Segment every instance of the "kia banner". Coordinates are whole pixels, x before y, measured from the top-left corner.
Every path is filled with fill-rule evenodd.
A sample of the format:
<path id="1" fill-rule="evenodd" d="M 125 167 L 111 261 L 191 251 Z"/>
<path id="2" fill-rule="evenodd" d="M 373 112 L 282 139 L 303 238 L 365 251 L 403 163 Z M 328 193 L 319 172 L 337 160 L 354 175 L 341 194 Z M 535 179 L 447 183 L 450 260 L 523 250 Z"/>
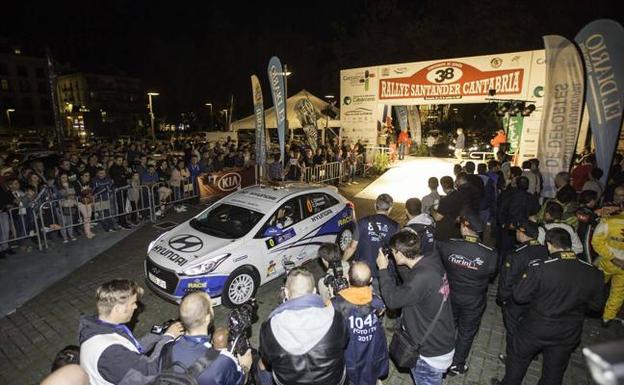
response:
<path id="1" fill-rule="evenodd" d="M 583 96 L 584 88 L 583 69 L 580 57 L 576 48 L 571 42 L 560 36 L 550 35 L 544 37 L 547 70 L 544 91 L 544 101 L 540 137 L 538 147 L 538 157 L 543 178 L 543 196 L 554 197 L 556 190 L 554 180 L 557 173 L 563 171 L 568 171 L 572 161 L 579 131 L 583 108 Z"/>
<path id="2" fill-rule="evenodd" d="M 311 101 L 307 98 L 303 98 L 296 102 L 294 109 L 296 113 L 306 137 L 308 143 L 314 154 L 318 146 L 317 119 L 317 113 Z"/>
<path id="3" fill-rule="evenodd" d="M 223 171 L 217 173 L 203 174 L 198 177 L 198 182 L 200 195 L 200 199 L 202 202 L 217 199 L 241 188 L 255 184 L 255 171 L 253 167 L 250 168 L 242 169 L 237 168 Z"/>
<path id="4" fill-rule="evenodd" d="M 275 56 L 270 59 L 268 66 L 268 74 L 276 118 L 281 160 L 283 164 L 285 157 L 284 158 L 286 120 L 285 99 L 285 94 L 284 75 L 281 63 L 278 57 Z"/>
<path id="5" fill-rule="evenodd" d="M 585 26 L 577 35 L 575 39 L 582 53 L 585 63 L 587 87 L 586 102 L 591 124 L 591 131 L 595 140 L 597 166 L 605 172 L 601 180 L 605 185 L 619 135 L 622 122 L 622 112 L 624 104 L 624 30 L 621 25 L 612 20 L 602 19 L 591 22 Z"/>
<path id="6" fill-rule="evenodd" d="M 254 105 L 255 125 L 256 133 L 255 137 L 256 143 L 256 163 L 259 165 L 264 165 L 266 161 L 266 157 L 265 130 L 263 96 L 260 83 L 258 77 L 252 74 L 251 78 L 252 92 Z"/>

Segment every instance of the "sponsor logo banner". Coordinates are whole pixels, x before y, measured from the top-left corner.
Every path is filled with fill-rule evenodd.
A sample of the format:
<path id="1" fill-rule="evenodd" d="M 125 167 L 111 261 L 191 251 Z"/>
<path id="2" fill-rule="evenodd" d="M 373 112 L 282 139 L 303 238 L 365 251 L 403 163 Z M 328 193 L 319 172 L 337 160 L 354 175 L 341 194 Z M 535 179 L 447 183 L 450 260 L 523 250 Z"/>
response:
<path id="1" fill-rule="evenodd" d="M 270 84 L 276 118 L 281 160 L 284 161 L 284 157 L 286 114 L 285 105 L 286 103 L 285 96 L 284 73 L 279 58 L 274 56 L 270 59 L 267 70 Z"/>
<path id="2" fill-rule="evenodd" d="M 235 190 L 255 184 L 255 173 L 254 168 L 249 168 L 245 169 L 234 169 L 217 173 L 205 174 L 198 176 L 198 182 L 201 201 L 209 200 L 223 196 Z"/>
<path id="3" fill-rule="evenodd" d="M 265 128 L 263 98 L 261 86 L 258 77 L 255 75 L 251 75 L 251 82 L 254 107 L 255 122 L 256 134 L 255 138 L 256 140 L 256 163 L 260 165 L 266 164 Z"/>
<path id="4" fill-rule="evenodd" d="M 482 71 L 472 65 L 457 61 L 443 61 L 428 66 L 407 77 L 386 78 L 380 79 L 379 94 L 379 100 L 396 99 L 459 99 L 469 96 L 483 96 L 488 95 L 491 89 L 495 89 L 497 95 L 513 95 L 522 93 L 522 88 L 524 80 L 524 69 L 520 68 L 488 71 Z"/>
<path id="5" fill-rule="evenodd" d="M 579 131 L 582 112 L 583 94 L 584 85 L 582 64 L 576 47 L 568 40 L 560 36 L 551 35 L 544 37 L 546 52 L 546 63 L 547 67 L 544 100 L 540 138 L 538 148 L 538 156 L 544 180 L 544 185 L 542 191 L 545 196 L 554 196 L 556 189 L 554 185 L 555 175 L 561 171 L 567 171 L 571 163 Z"/>
<path id="6" fill-rule="evenodd" d="M 595 138 L 597 166 L 605 172 L 601 182 L 606 182 L 622 122 L 622 113 L 624 105 L 624 30 L 621 25 L 612 20 L 603 19 L 590 22 L 577 35 L 575 39 L 582 53 L 585 64 L 587 86 L 586 101 L 591 123 L 591 130 Z"/>
<path id="7" fill-rule="evenodd" d="M 524 116 L 512 116 L 506 115 L 503 119 L 503 127 L 507 127 L 507 141 L 510 145 L 510 152 L 515 154 L 519 149 L 520 141 L 522 134 Z"/>
<path id="8" fill-rule="evenodd" d="M 398 117 L 398 122 L 400 130 L 406 132 L 408 129 L 408 114 L 407 107 L 405 106 L 394 106 L 395 110 Z"/>
<path id="9" fill-rule="evenodd" d="M 318 116 L 314 107 L 307 97 L 302 99 L 301 99 L 296 103 L 294 108 L 297 114 L 297 115 L 307 139 L 309 145 L 313 152 L 316 152 L 318 144 L 317 121 Z"/>

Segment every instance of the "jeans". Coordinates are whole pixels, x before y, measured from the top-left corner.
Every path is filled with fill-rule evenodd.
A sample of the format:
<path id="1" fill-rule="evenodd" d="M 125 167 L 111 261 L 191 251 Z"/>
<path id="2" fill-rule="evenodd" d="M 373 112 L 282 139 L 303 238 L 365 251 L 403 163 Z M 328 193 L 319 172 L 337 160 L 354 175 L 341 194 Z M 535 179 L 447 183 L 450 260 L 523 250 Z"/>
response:
<path id="1" fill-rule="evenodd" d="M 404 159 L 405 151 L 405 143 L 399 143 L 398 148 L 398 156 L 399 160 L 403 160 Z"/>
<path id="2" fill-rule="evenodd" d="M 416 366 L 410 370 L 413 380 L 415 385 L 442 385 L 443 374 L 447 371 L 446 370 L 438 369 L 434 368 L 421 359 L 418 359 Z"/>

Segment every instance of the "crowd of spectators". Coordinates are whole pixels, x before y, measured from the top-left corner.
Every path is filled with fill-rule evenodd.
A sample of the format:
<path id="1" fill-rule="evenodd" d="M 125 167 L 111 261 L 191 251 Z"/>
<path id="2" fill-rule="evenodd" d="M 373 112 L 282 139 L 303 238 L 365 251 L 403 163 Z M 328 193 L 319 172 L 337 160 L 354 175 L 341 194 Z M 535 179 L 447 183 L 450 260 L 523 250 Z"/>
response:
<path id="1" fill-rule="evenodd" d="M 560 384 L 573 350 L 578 346 L 586 312 L 602 313 L 603 327 L 612 327 L 624 299 L 622 283 L 624 276 L 624 244 L 621 240 L 624 185 L 617 178 L 622 177 L 621 157 L 616 157 L 608 186 L 601 186 L 593 157 L 584 158 L 570 173 L 562 172 L 555 177 L 556 197 L 540 197 L 543 180 L 537 160 L 528 161 L 520 167 L 511 166 L 504 153 L 498 159 L 477 166 L 469 161 L 458 167 L 454 177 L 430 178 L 428 184 L 431 192 L 421 199 L 413 197 L 405 205 L 406 222 L 403 226 L 389 217 L 394 205 L 392 197 L 382 193 L 375 202 L 375 214 L 356 220 L 354 239 L 343 254 L 335 244 L 323 244 L 318 251 L 329 274 L 335 275 L 340 265 L 350 285 L 336 292 L 321 279 L 316 286 L 314 276 L 303 267 L 289 271 L 284 288 L 285 301 L 272 311 L 260 328 L 259 362 L 255 365 L 250 351 L 235 356 L 227 348 L 222 327 L 209 334 L 214 317 L 210 297 L 201 291 L 189 294 L 181 301 L 178 321 L 161 336 L 150 335 L 139 341 L 124 324 L 130 320 L 143 289 L 127 279 L 107 282 L 97 290 L 97 315 L 82 318 L 80 330 L 80 364 L 82 377 L 68 371 L 67 380 L 75 376 L 77 384 L 146 384 L 172 371 L 183 375 L 184 369 L 169 366 L 175 359 L 203 384 L 243 384 L 250 374 L 263 384 L 376 384 L 388 375 L 389 359 L 409 370 L 415 384 L 442 384 L 442 377 L 462 375 L 469 371 L 468 358 L 485 309 L 488 289 L 498 272 L 497 300 L 506 329 L 506 350 L 498 356 L 505 365 L 505 377 L 500 381 L 492 378 L 492 384 L 520 385 L 531 361 L 540 351 L 543 355 L 542 384 Z M 592 242 L 600 257 L 596 259 L 588 243 L 576 245 L 576 240 L 593 236 L 585 231 L 598 224 Z M 384 323 L 395 331 L 390 344 L 386 341 Z M 605 307 L 604 283 L 612 280 L 611 291 Z M 592 187 L 597 187 L 608 196 L 607 200 Z M 495 245 L 485 245 L 485 237 Z"/>
<path id="2" fill-rule="evenodd" d="M 251 167 L 255 161 L 252 147 L 248 144 L 237 144 L 231 141 L 211 143 L 195 146 L 189 143 L 180 145 L 166 142 L 152 143 L 145 140 L 127 143 L 100 143 L 78 151 L 67 151 L 61 155 L 51 154 L 18 164 L 5 164 L 4 158 L 0 156 L 0 259 L 15 253 L 14 246 L 21 246 L 25 249 L 31 249 L 34 243 L 27 238 L 35 236 L 37 231 L 58 232 L 63 243 L 76 240 L 79 234 L 90 240 L 95 236 L 96 221 L 103 231 L 111 232 L 123 229 L 131 229 L 149 216 L 147 189 L 153 189 L 157 217 L 161 216 L 171 207 L 179 212 L 187 210 L 181 202 L 184 197 L 198 196 L 197 178 L 200 174 L 217 172 L 234 167 Z"/>

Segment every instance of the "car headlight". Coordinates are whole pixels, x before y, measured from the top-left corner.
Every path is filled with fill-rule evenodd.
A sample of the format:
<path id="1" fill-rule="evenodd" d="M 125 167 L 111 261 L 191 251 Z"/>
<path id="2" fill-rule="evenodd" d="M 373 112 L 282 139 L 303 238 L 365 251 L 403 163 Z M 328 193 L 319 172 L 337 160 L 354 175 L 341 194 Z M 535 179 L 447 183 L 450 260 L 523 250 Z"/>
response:
<path id="1" fill-rule="evenodd" d="M 192 276 L 209 273 L 213 271 L 226 259 L 231 255 L 229 254 L 225 254 L 213 258 L 207 261 L 196 266 L 190 268 L 184 271 L 184 275 Z"/>
<path id="2" fill-rule="evenodd" d="M 153 241 L 149 243 L 147 251 L 149 253 L 150 250 L 155 246 L 158 241 L 164 237 L 167 233 L 168 232 L 165 232 L 163 233 Z"/>

